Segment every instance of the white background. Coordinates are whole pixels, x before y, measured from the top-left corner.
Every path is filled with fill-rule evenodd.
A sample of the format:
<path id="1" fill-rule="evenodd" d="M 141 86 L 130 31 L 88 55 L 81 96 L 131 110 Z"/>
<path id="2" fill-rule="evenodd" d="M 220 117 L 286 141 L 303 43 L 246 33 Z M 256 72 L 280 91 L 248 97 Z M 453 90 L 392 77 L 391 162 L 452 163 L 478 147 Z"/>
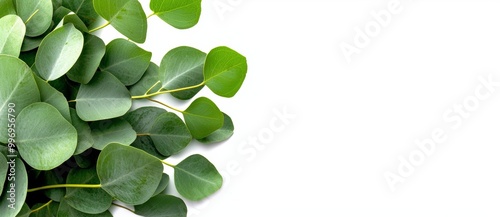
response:
<path id="1" fill-rule="evenodd" d="M 353 45 L 357 28 L 364 29 L 376 19 L 370 13 L 386 10 L 391 0 L 349 1 L 289 0 L 204 0 L 201 22 L 193 29 L 178 31 L 154 17 L 150 19 L 147 42 L 140 46 L 153 52 L 153 61 L 158 63 L 167 51 L 183 44 L 206 51 L 224 44 L 247 56 L 249 69 L 245 83 L 238 94 L 230 99 L 214 96 L 206 87 L 202 94 L 211 98 L 232 117 L 236 128 L 234 136 L 226 142 L 208 147 L 194 143 L 179 156 L 168 160 L 174 163 L 193 153 L 203 153 L 225 176 L 225 185 L 220 191 L 202 202 L 189 202 L 189 217 L 319 216 L 384 216 L 389 217 L 436 216 L 499 216 L 500 188 L 500 147 L 500 87 L 486 99 L 478 101 L 477 109 L 469 113 L 456 130 L 451 127 L 456 123 L 444 120 L 443 114 L 466 100 L 474 98 L 476 87 L 481 86 L 480 77 L 500 82 L 500 3 L 496 1 L 420 1 L 400 0 L 400 13 L 392 15 L 390 22 L 348 61 L 339 46 L 343 42 Z M 435 128 L 443 129 L 447 139 L 408 176 L 391 191 L 384 174 L 389 171 L 398 176 L 399 156 L 408 159 L 412 151 L 419 150 L 414 141 L 430 138 Z M 269 127 L 278 117 L 275 112 L 284 111 L 295 116 L 284 126 L 274 130 Z M 106 38 L 122 37 L 109 27 L 102 34 Z M 118 216 L 129 216 L 128 211 L 116 209 Z M 230 11 L 217 10 L 215 4 L 228 7 Z M 177 107 L 186 108 L 189 102 L 177 103 Z M 178 195 L 171 186 L 168 193 Z M 173 100 L 166 95 L 161 100 Z M 249 145 L 253 141 L 258 141 L 256 146 Z M 143 4 L 148 11 L 147 1 Z"/>

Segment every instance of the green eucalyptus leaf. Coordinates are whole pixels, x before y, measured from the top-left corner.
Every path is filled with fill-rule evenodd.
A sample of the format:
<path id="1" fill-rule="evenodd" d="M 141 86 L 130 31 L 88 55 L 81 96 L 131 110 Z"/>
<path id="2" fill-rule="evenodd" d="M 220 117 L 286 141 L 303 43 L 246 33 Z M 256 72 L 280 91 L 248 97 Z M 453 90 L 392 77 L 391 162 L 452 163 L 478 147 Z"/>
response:
<path id="1" fill-rule="evenodd" d="M 197 155 L 192 155 L 185 159 L 176 166 L 174 168 L 175 173 L 174 176 L 175 184 L 176 188 L 181 195 L 186 198 L 190 200 L 200 200 L 205 198 L 212 194 L 221 188 L 223 181 L 222 177 L 213 164 L 204 157 L 196 154 Z"/>
<path id="2" fill-rule="evenodd" d="M 133 41 L 138 43 L 142 43 L 146 41 L 147 25 L 147 19 L 142 7 L 138 0 L 93 0 L 94 8 L 97 13 L 105 19 L 119 32 Z"/>
<path id="3" fill-rule="evenodd" d="M 57 213 L 57 217 L 113 217 L 113 216 L 108 210 L 102 213 L 96 214 L 90 214 L 79 211 L 68 204 L 66 200 L 62 200 L 60 204 Z"/>
<path id="4" fill-rule="evenodd" d="M 54 170 L 50 170 L 48 171 L 44 171 L 42 174 L 43 179 L 41 180 L 44 185 L 50 185 L 63 184 L 65 183 L 64 178 L 60 175 L 62 174 L 58 173 Z M 55 188 L 51 189 L 48 189 L 43 192 L 47 197 L 54 201 L 60 202 L 62 198 L 66 193 L 65 189 L 63 188 Z"/>
<path id="5" fill-rule="evenodd" d="M 228 139 L 233 135 L 234 131 L 234 126 L 232 120 L 227 114 L 223 113 L 224 117 L 224 123 L 222 127 L 206 137 L 201 139 L 197 139 L 202 143 L 209 144 L 221 142 Z"/>
<path id="6" fill-rule="evenodd" d="M 77 148 L 76 149 L 74 155 L 77 155 L 82 153 L 90 148 L 91 148 L 94 143 L 94 140 L 92 136 L 91 130 L 87 122 L 81 120 L 77 114 L 76 110 L 72 108 L 70 108 L 71 120 L 73 121 L 71 121 L 76 130 L 77 130 L 78 134 Z"/>
<path id="7" fill-rule="evenodd" d="M 163 109 L 157 107 L 153 107 L 147 106 L 145 107 L 141 107 L 137 109 L 126 114 L 124 117 L 131 125 L 135 131 L 139 134 L 144 134 L 149 133 L 156 119 L 162 114 L 167 113 L 167 111 Z"/>
<path id="8" fill-rule="evenodd" d="M 89 158 L 83 154 L 79 155 L 74 155 L 74 157 L 75 161 L 78 166 L 78 167 L 86 169 L 87 168 L 91 167 L 94 163 L 92 158 Z"/>
<path id="9" fill-rule="evenodd" d="M 158 159 L 150 155 L 145 152 L 135 148 L 114 143 L 106 146 L 100 154 L 97 163 L 97 170 L 103 189 L 115 198 L 127 204 L 135 205 L 144 203 L 151 198 L 160 182 L 163 172 L 163 165 Z"/>
<path id="10" fill-rule="evenodd" d="M 89 31 L 87 27 L 83 21 L 77 16 L 79 15 L 73 14 L 69 14 L 65 16 L 63 20 L 63 24 L 65 24 L 69 23 L 73 24 L 75 28 L 82 32 L 87 32 Z"/>
<path id="11" fill-rule="evenodd" d="M 166 113 L 167 111 L 163 109 L 156 107 L 142 107 L 137 109 L 126 114 L 124 117 L 131 125 L 135 131 L 139 134 L 146 134 L 150 132 L 153 125 L 158 117 L 162 114 Z M 144 151 L 160 159 L 164 159 L 168 157 L 163 155 L 159 153 L 155 146 L 153 141 L 150 136 L 146 135 L 138 136 L 131 146 L 135 147 Z"/>
<path id="12" fill-rule="evenodd" d="M 49 29 L 52 21 L 53 11 L 53 6 L 51 0 L 16 0 L 16 7 L 17 13 L 21 18 L 26 25 L 26 35 L 32 37 L 42 35 L 45 31 Z"/>
<path id="13" fill-rule="evenodd" d="M 8 171 L 8 166 L 6 157 L 4 155 L 0 154 L 0 195 L 4 194 L 3 193 L 3 187 L 6 180 L 6 176 Z"/>
<path id="14" fill-rule="evenodd" d="M 22 109 L 32 103 L 40 101 L 40 94 L 31 69 L 21 60 L 15 57 L 0 54 L 0 77 L 3 79 L 0 79 L 0 132 L 7 132 L 9 108 L 11 108 L 11 114 L 14 115 L 18 114 Z M 0 142 L 7 143 L 8 140 L 7 133 L 0 133 Z M 13 113 L 12 110 L 16 110 Z"/>
<path id="15" fill-rule="evenodd" d="M 247 62 L 245 57 L 233 50 L 227 47 L 218 47 L 211 50 L 207 56 L 204 67 L 204 74 L 205 84 L 217 95 L 225 97 L 232 97 L 238 92 L 245 78 L 247 71 Z"/>
<path id="16" fill-rule="evenodd" d="M 121 118 L 117 118 L 117 119 L 97 121 L 90 124 L 90 128 L 92 129 L 92 136 L 94 141 L 93 148 L 101 150 L 109 144 L 113 143 L 117 143 L 125 145 L 129 145 L 135 141 L 137 133 L 133 129 L 131 125 L 125 120 Z"/>
<path id="17" fill-rule="evenodd" d="M 42 102 L 45 102 L 55 107 L 67 121 L 71 122 L 70 112 L 68 103 L 64 95 L 49 84 L 44 81 L 40 78 L 36 76 L 34 76 L 40 93 L 40 97 Z"/>
<path id="18" fill-rule="evenodd" d="M 23 41 L 22 44 L 21 51 L 23 52 L 27 51 L 31 51 L 37 48 L 38 48 L 42 41 L 45 36 L 32 37 L 28 37 L 26 36 Z"/>
<path id="19" fill-rule="evenodd" d="M 31 209 L 29 207 L 26 203 L 24 203 L 21 209 L 17 215 L 15 216 L 18 217 L 29 217 L 31 213 Z"/>
<path id="20" fill-rule="evenodd" d="M 170 156 L 165 156 L 160 153 L 156 148 L 152 139 L 148 136 L 138 136 L 136 140 L 131 144 L 131 146 L 142 150 L 149 154 L 154 156 L 162 160 L 167 158 Z"/>
<path id="21" fill-rule="evenodd" d="M 2 215 L 2 217 L 14 217 L 20 212 L 24 205 L 25 200 L 26 200 L 28 184 L 28 179 L 27 172 L 22 160 L 19 158 L 12 158 L 15 159 L 14 167 L 16 172 L 15 177 L 15 182 L 6 181 L 4 189 L 5 193 L 0 196 L 0 212 Z M 15 200 L 13 204 L 9 199 L 13 195 Z M 15 186 L 13 189 L 10 185 L 12 182 Z"/>
<path id="22" fill-rule="evenodd" d="M 172 26 L 179 29 L 185 29 L 190 28 L 194 26 L 198 23 L 201 13 L 201 0 L 150 0 L 150 9 L 161 19 Z"/>
<path id="23" fill-rule="evenodd" d="M 42 41 L 36 56 L 36 60 L 35 64 L 42 78 L 49 81 L 54 80 L 62 76 L 69 71 L 78 59 L 82 51 L 84 42 L 84 38 L 81 32 L 76 29 L 72 24 L 67 24 L 49 33 Z"/>
<path id="24" fill-rule="evenodd" d="M 26 28 L 21 18 L 15 15 L 8 15 L 0 18 L 0 54 L 7 54 L 13 56 L 19 56 L 21 50 L 23 39 L 25 35 Z"/>
<path id="25" fill-rule="evenodd" d="M 56 217 L 58 212 L 59 207 L 59 203 L 57 202 L 52 201 L 50 204 L 30 214 L 29 217 Z M 46 204 L 38 203 L 33 206 L 32 209 L 35 210 L 44 205 Z"/>
<path id="26" fill-rule="evenodd" d="M 161 85 L 159 82 L 158 74 L 159 68 L 157 65 L 151 62 L 148 68 L 140 80 L 132 86 L 129 88 L 131 95 L 136 96 L 144 95 L 148 92 L 149 93 L 153 93 L 158 91 L 161 89 Z"/>
<path id="27" fill-rule="evenodd" d="M 209 99 L 205 97 L 200 97 L 193 101 L 189 107 L 183 112 L 184 119 L 188 128 L 195 139 L 200 139 L 208 136 L 215 131 L 223 126 L 224 120 L 223 114 L 215 104 Z"/>
<path id="28" fill-rule="evenodd" d="M 102 213 L 109 209 L 111 206 L 113 198 L 101 188 L 67 188 L 66 191 L 65 202 L 69 205 L 78 210 L 85 213 L 93 214 L 97 214 Z M 67 178 L 67 184 L 100 184 L 96 169 L 92 168 L 85 169 L 75 168 L 70 171 Z"/>
<path id="29" fill-rule="evenodd" d="M 67 75 L 70 80 L 83 84 L 87 84 L 93 77 L 98 68 L 101 61 L 105 53 L 105 45 L 103 41 L 99 37 L 92 35 L 88 34 L 84 34 L 84 44 L 82 52 L 80 56 L 72 68 L 68 71 Z"/>
<path id="30" fill-rule="evenodd" d="M 142 216 L 153 217 L 187 217 L 187 207 L 183 200 L 174 196 L 162 194 L 152 197 L 152 198 L 145 203 L 140 205 L 135 206 L 135 213 Z"/>
<path id="31" fill-rule="evenodd" d="M 168 187 L 170 179 L 169 175 L 163 172 L 161 180 L 158 186 L 153 195 L 154 196 L 158 195 L 166 191 L 167 186 Z"/>
<path id="32" fill-rule="evenodd" d="M 0 9 L 1 7 L 0 13 L 0 17 L 3 17 L 10 14 L 16 14 L 14 3 L 14 1 L 12 0 L 0 0 Z"/>
<path id="33" fill-rule="evenodd" d="M 170 51 L 163 57 L 159 71 L 159 79 L 161 80 L 163 89 L 172 90 L 201 84 L 204 80 L 203 73 L 203 65 L 205 60 L 206 54 L 194 48 L 182 46 L 184 47 L 178 47 Z M 196 88 L 172 93 L 173 96 L 180 99 L 189 99 L 193 97 L 204 87 L 202 86 Z"/>
<path id="34" fill-rule="evenodd" d="M 190 132 L 184 123 L 176 114 L 169 112 L 160 115 L 155 121 L 150 131 L 147 133 L 151 138 L 158 152 L 165 156 L 170 156 L 179 152 L 185 148 L 189 144 L 192 139 Z"/>
<path id="35" fill-rule="evenodd" d="M 131 108 L 132 100 L 127 88 L 115 77 L 111 73 L 105 72 L 100 72 L 93 76 L 95 77 L 87 84 L 80 86 L 76 100 L 76 109 L 79 117 L 85 121 L 92 121 L 108 119 L 122 116 Z"/>
<path id="36" fill-rule="evenodd" d="M 67 8 L 74 12 L 85 24 L 87 27 L 92 25 L 93 24 L 97 21 L 99 17 L 97 13 L 96 13 L 94 9 L 92 0 L 62 0 L 62 5 Z"/>
<path id="37" fill-rule="evenodd" d="M 111 73 L 117 77 L 121 82 L 128 86 L 133 84 L 140 80 L 140 79 L 147 69 L 150 63 L 152 53 L 144 50 L 138 46 L 134 43 L 123 39 L 115 39 L 109 43 L 106 47 L 106 52 L 101 62 L 100 67 L 101 71 L 107 71 Z"/>
<path id="38" fill-rule="evenodd" d="M 23 109 L 19 114 L 17 118 L 17 144 L 18 150 L 24 161 L 37 170 L 50 170 L 59 166 L 71 157 L 75 151 L 77 144 L 77 131 L 58 111 L 58 110 L 49 104 L 41 102 L 37 102 L 30 105 Z"/>

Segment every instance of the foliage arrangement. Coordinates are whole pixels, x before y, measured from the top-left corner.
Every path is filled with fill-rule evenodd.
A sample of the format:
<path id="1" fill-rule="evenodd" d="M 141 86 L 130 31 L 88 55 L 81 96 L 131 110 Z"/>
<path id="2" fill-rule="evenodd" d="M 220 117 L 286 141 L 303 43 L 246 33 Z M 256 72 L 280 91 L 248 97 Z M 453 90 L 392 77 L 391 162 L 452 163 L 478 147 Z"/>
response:
<path id="1" fill-rule="evenodd" d="M 167 52 L 159 65 L 151 62 L 152 54 L 137 45 L 145 42 L 149 17 L 156 16 L 174 28 L 185 29 L 197 25 L 201 12 L 201 0 L 151 0 L 149 6 L 153 13 L 147 17 L 139 0 L 0 0 L 0 213 L 2 217 L 28 216 L 55 217 L 111 216 L 110 207 L 117 206 L 141 216 L 159 216 L 182 217 L 187 215 L 187 209 L 183 199 L 165 193 L 172 174 L 177 192 L 186 200 L 201 200 L 220 189 L 223 181 L 219 171 L 204 157 L 197 154 L 189 156 L 176 165 L 169 163 L 167 158 L 180 152 L 194 139 L 204 144 L 221 142 L 232 136 L 234 128 L 231 118 L 220 110 L 213 101 L 205 97 L 193 99 L 204 86 L 220 97 L 232 97 L 238 92 L 245 78 L 247 70 L 246 57 L 227 47 L 217 47 L 206 53 L 191 47 L 178 47 Z M 93 33 L 110 25 L 128 39 L 115 39 L 107 44 Z M 162 94 L 169 94 L 180 100 L 192 100 L 184 111 L 154 98 Z M 150 100 L 167 108 L 142 107 L 131 111 L 134 100 Z M 165 165 L 173 168 L 174 174 L 163 173 Z"/>

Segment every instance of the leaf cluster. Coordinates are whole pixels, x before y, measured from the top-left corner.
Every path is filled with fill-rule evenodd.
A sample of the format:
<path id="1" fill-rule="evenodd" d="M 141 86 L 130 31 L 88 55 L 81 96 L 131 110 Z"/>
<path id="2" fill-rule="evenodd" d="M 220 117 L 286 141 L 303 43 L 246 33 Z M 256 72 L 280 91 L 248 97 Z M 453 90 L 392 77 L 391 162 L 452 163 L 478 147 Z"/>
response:
<path id="1" fill-rule="evenodd" d="M 166 52 L 159 66 L 151 61 L 152 53 L 139 47 L 146 39 L 149 17 L 156 16 L 173 28 L 182 29 L 191 28 L 197 24 L 201 13 L 201 0 L 151 0 L 149 7 L 153 13 L 147 16 L 139 0 L 0 0 L 0 213 L 2 217 L 33 216 L 81 217 L 86 216 L 112 216 L 110 209 L 114 204 L 142 216 L 187 216 L 187 208 L 184 200 L 202 200 L 220 189 L 223 181 L 222 176 L 208 159 L 198 154 L 191 155 L 176 165 L 166 159 L 179 153 L 196 139 L 201 144 L 219 143 L 231 137 L 234 130 L 232 119 L 207 97 L 196 97 L 200 90 L 206 86 L 215 94 L 222 97 L 233 97 L 241 87 L 247 72 L 246 57 L 223 45 L 206 52 L 184 45 Z M 95 32 L 110 25 L 124 36 L 106 44 Z M 175 100 L 190 101 L 186 109 L 179 109 L 157 99 L 156 95 L 171 94 Z M 145 106 L 131 111 L 133 103 L 138 100 L 149 100 L 164 107 Z M 166 190 L 171 179 L 182 199 L 168 194 Z M 16 203 L 12 204 L 7 199 L 13 195 L 7 192 L 14 183 Z M 165 165 L 173 168 L 173 174 L 163 173 Z M 10 180 L 11 172 L 15 170 L 15 181 Z"/>

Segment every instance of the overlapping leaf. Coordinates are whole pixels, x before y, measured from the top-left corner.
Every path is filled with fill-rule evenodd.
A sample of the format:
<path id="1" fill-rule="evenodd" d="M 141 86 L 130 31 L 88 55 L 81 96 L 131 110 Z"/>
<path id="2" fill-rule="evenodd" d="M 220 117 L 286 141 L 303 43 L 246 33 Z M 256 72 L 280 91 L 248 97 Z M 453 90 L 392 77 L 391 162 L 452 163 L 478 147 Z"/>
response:
<path id="1" fill-rule="evenodd" d="M 22 20 L 18 16 L 14 15 L 8 15 L 0 18 L 0 54 L 6 54 L 18 57 L 20 53 L 24 36 L 26 31 L 26 28 Z"/>
<path id="2" fill-rule="evenodd" d="M 17 119 L 17 143 L 19 152 L 23 159 L 32 167 L 38 170 L 50 170 L 60 165 L 71 157 L 75 151 L 77 144 L 77 131 L 59 112 L 56 108 L 46 103 L 38 102 L 30 105 L 22 110 Z"/>

